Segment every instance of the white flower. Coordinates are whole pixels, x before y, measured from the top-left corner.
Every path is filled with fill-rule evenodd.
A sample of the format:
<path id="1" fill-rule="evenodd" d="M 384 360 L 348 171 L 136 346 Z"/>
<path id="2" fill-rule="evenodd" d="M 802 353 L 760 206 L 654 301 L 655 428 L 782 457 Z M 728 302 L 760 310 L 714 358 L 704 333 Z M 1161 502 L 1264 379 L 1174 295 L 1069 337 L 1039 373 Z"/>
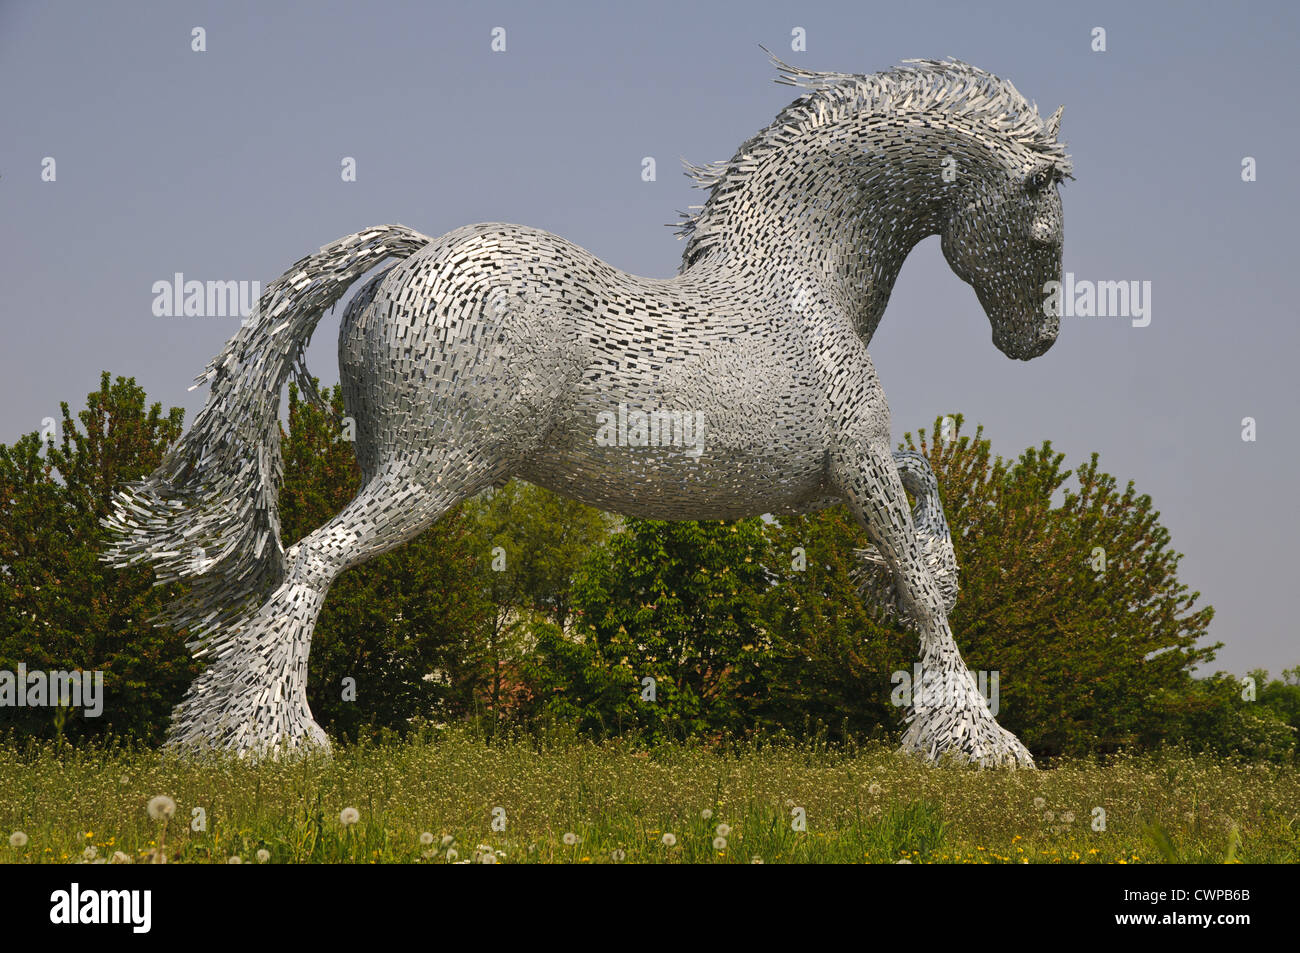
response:
<path id="1" fill-rule="evenodd" d="M 708 808 L 704 808 L 701 813 L 701 817 L 706 821 L 711 819 L 713 815 L 713 811 Z"/>
<path id="2" fill-rule="evenodd" d="M 1046 811 L 1044 815 L 1044 820 L 1050 822 L 1055 820 L 1054 812 L 1050 811 Z"/>
<path id="3" fill-rule="evenodd" d="M 665 833 L 662 837 L 662 843 L 666 846 L 671 848 L 677 844 L 677 840 L 674 834 L 670 833 Z"/>
<path id="4" fill-rule="evenodd" d="M 764 862 L 761 857 L 756 855 L 751 860 L 751 864 L 763 864 Z"/>
<path id="5" fill-rule="evenodd" d="M 21 848 L 26 846 L 28 842 L 28 835 L 22 831 L 14 831 L 9 838 L 9 843 L 12 848 Z"/>
<path id="6" fill-rule="evenodd" d="M 227 864 L 242 864 L 242 858 L 237 855 L 233 855 L 228 858 Z"/>
<path id="7" fill-rule="evenodd" d="M 575 833 L 569 832 L 563 835 L 563 842 L 567 845 L 572 846 L 578 843 L 578 837 Z"/>
<path id="8" fill-rule="evenodd" d="M 905 858 L 897 861 L 896 860 L 896 864 L 912 864 L 911 860 Z"/>
<path id="9" fill-rule="evenodd" d="M 443 835 L 439 844 L 444 848 L 450 847 L 454 842 L 455 838 L 451 835 Z"/>
<path id="10" fill-rule="evenodd" d="M 428 846 L 433 843 L 434 837 L 431 832 L 424 832 L 419 835 L 419 843 L 424 846 Z"/>
<path id="11" fill-rule="evenodd" d="M 713 839 L 713 846 L 715 850 L 722 851 L 726 849 L 727 845 L 727 839 L 723 836 L 718 836 Z"/>
<path id="12" fill-rule="evenodd" d="M 158 795 L 150 799 L 147 808 L 149 816 L 155 820 L 165 820 L 170 818 L 176 810 L 176 804 L 173 799 L 165 795 Z"/>
<path id="13" fill-rule="evenodd" d="M 626 856 L 624 849 L 619 848 L 612 851 L 611 854 L 611 859 L 615 862 L 623 862 Z"/>
<path id="14" fill-rule="evenodd" d="M 446 852 L 446 859 L 450 862 L 454 862 L 459 855 L 457 851 L 453 848 L 449 848 Z"/>
<path id="15" fill-rule="evenodd" d="M 88 861 L 93 861 L 98 855 L 98 849 L 93 845 L 88 845 L 83 852 L 83 857 Z"/>
<path id="16" fill-rule="evenodd" d="M 874 796 L 881 794 L 883 789 L 878 783 L 873 782 L 868 786 L 868 793 Z"/>
<path id="17" fill-rule="evenodd" d="M 485 864 L 496 864 L 499 860 L 493 852 L 485 852 L 480 855 L 480 863 Z"/>
<path id="18" fill-rule="evenodd" d="M 263 848 L 258 850 L 256 853 L 256 858 L 258 863 L 266 863 L 270 861 L 271 856 L 269 851 Z"/>
<path id="19" fill-rule="evenodd" d="M 1073 823 L 1075 816 L 1073 812 L 1066 811 L 1061 816 L 1061 820 L 1067 824 Z"/>
<path id="20" fill-rule="evenodd" d="M 359 811 L 351 807 L 346 807 L 340 812 L 339 821 L 344 827 L 349 827 L 355 824 L 359 821 Z"/>
<path id="21" fill-rule="evenodd" d="M 717 836 L 725 838 L 731 833 L 731 829 L 729 825 L 725 823 L 720 823 L 717 827 L 715 832 Z"/>
<path id="22" fill-rule="evenodd" d="M 127 854 L 121 851 L 115 851 L 111 857 L 110 863 L 115 864 L 129 864 L 133 862 L 132 858 Z"/>
<path id="23" fill-rule="evenodd" d="M 1036 810 L 1042 810 L 1045 806 L 1046 803 L 1044 798 L 1040 797 L 1033 798 L 1033 805 Z"/>

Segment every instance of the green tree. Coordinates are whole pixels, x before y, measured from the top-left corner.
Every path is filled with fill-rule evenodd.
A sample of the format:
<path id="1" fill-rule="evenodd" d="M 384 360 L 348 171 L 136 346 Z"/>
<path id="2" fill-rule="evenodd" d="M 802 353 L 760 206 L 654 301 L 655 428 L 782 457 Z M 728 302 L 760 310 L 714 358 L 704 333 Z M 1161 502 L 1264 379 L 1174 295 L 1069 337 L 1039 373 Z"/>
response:
<path id="1" fill-rule="evenodd" d="M 479 563 L 484 594 L 490 609 L 484 630 L 466 664 L 477 666 L 485 689 L 483 702 L 491 716 L 490 725 L 513 715 L 529 696 L 521 666 L 524 659 L 534 650 L 534 628 L 547 622 L 563 633 L 572 622 L 572 580 L 586 557 L 608 537 L 615 521 L 606 513 L 522 481 L 512 480 L 502 487 L 479 495 L 465 504 L 466 517 L 476 546 L 481 547 Z"/>
<path id="2" fill-rule="evenodd" d="M 105 538 L 99 522 L 107 514 L 115 487 L 145 476 L 157 466 L 165 448 L 181 434 L 183 409 L 174 407 L 164 416 L 157 402 L 146 408 L 144 391 L 133 380 L 102 373 L 99 390 L 88 395 L 85 408 L 73 418 L 65 401 L 53 432 L 29 433 L 11 446 L 0 445 L 0 670 L 15 672 L 21 662 L 30 670 L 103 672 L 103 715 L 87 719 L 83 709 L 0 708 L 0 725 L 12 725 L 25 734 L 48 737 L 61 730 L 73 739 L 108 732 L 152 742 L 160 741 L 170 713 L 198 669 L 185 648 L 183 634 L 151 624 L 176 588 L 152 586 L 153 574 L 146 568 L 114 569 L 99 561 Z"/>
<path id="3" fill-rule="evenodd" d="M 743 728 L 760 680 L 761 665 L 771 646 L 760 620 L 759 601 L 766 584 L 767 542 L 760 519 L 726 522 L 630 520 L 605 546 L 595 550 L 574 584 L 575 607 L 580 619 L 571 639 L 552 628 L 540 631 L 532 677 L 545 711 L 556 717 L 573 719 L 583 731 L 602 733 L 634 730 L 653 740 Z M 648 700 L 652 683 L 654 700 Z"/>
<path id="4" fill-rule="evenodd" d="M 854 548 L 864 546 L 862 531 L 843 505 L 805 515 L 782 516 L 766 528 L 772 545 L 772 576 L 775 581 L 763 598 L 764 625 L 774 643 L 771 657 L 763 664 L 766 689 L 756 712 L 758 725 L 766 729 L 819 730 L 834 740 L 891 734 L 901 725 L 902 711 L 890 704 L 893 672 L 911 672 L 918 650 L 916 637 L 900 629 L 877 621 L 858 593 Z"/>
<path id="5" fill-rule="evenodd" d="M 1258 698 L 1261 705 L 1270 709 L 1295 730 L 1300 733 L 1300 665 L 1290 669 L 1283 670 L 1281 680 L 1270 680 L 1267 670 L 1256 670 L 1251 673 L 1259 687 Z"/>

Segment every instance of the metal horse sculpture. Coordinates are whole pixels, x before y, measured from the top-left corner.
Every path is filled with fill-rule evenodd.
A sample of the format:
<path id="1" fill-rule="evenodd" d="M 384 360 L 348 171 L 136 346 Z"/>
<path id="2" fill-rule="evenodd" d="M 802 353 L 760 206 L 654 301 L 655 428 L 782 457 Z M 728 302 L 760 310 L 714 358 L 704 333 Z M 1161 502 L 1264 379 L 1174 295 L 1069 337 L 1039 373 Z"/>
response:
<path id="1" fill-rule="evenodd" d="M 847 503 L 875 546 L 866 559 L 890 573 L 873 591 L 920 634 L 923 686 L 910 711 L 903 746 L 935 758 L 948 751 L 983 765 L 1033 763 L 1021 742 L 997 724 L 961 658 L 946 617 L 956 595 L 956 569 L 932 474 L 922 458 L 892 453 L 889 410 L 867 350 L 904 259 L 918 241 L 938 233 L 952 271 L 974 287 L 1001 352 L 1026 361 L 1052 346 L 1060 320 L 1043 307 L 1045 283 L 1061 277 L 1062 219 L 1057 184 L 1071 169 L 1057 136 L 1061 110 L 1045 121 L 1011 84 L 961 62 L 917 61 L 873 76 L 810 72 L 778 63 L 780 81 L 806 90 L 727 162 L 691 170 L 709 196 L 682 229 L 687 240 L 679 274 L 666 280 L 632 276 L 546 231 L 508 224 L 477 224 L 433 238 L 394 224 L 344 237 L 301 260 L 268 287 L 255 314 L 208 367 L 209 402 L 152 476 L 118 494 L 106 559 L 122 565 L 151 560 L 160 579 L 192 583 L 168 621 L 187 628 L 207 665 L 173 715 L 169 744 L 255 754 L 329 743 L 306 704 L 308 656 L 313 627 L 331 582 L 344 570 L 413 538 L 463 499 L 515 476 L 603 509 L 658 519 L 728 519 Z M 360 278 L 386 259 L 398 259 L 357 290 L 341 322 L 339 356 L 346 407 L 354 419 L 363 486 L 344 511 L 286 551 L 280 542 L 277 496 L 282 474 L 277 413 L 282 387 L 291 374 L 309 386 L 301 355 L 319 318 Z M 613 415 L 651 423 L 609 437 Z M 918 496 L 917 513 L 909 512 L 905 485 Z"/>

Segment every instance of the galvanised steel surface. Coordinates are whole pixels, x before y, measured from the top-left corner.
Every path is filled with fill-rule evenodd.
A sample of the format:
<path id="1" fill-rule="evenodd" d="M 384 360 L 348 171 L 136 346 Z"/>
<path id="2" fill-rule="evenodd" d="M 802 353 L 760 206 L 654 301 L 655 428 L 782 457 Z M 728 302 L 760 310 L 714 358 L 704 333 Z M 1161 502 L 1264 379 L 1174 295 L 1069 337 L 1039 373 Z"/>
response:
<path id="1" fill-rule="evenodd" d="M 919 240 L 937 233 L 952 270 L 976 289 L 1000 351 L 1025 360 L 1045 352 L 1057 336 L 1059 317 L 1044 308 L 1044 285 L 1061 277 L 1062 219 L 1057 184 L 1071 167 L 1057 136 L 1061 109 L 1045 121 L 1009 83 L 960 62 L 914 61 L 875 76 L 809 72 L 779 63 L 780 80 L 806 91 L 726 162 L 692 170 L 709 197 L 681 229 L 687 240 L 680 272 L 668 280 L 630 276 L 558 236 L 519 225 L 478 223 L 433 239 L 398 224 L 371 228 L 335 242 L 297 263 L 266 289 L 257 311 L 199 378 L 211 386 L 207 405 L 150 478 L 121 492 L 109 524 L 116 537 L 105 558 L 120 564 L 151 561 L 160 579 L 184 579 L 192 588 L 170 615 L 209 663 L 174 714 L 168 743 L 183 748 L 217 747 L 255 754 L 328 742 L 306 705 L 310 636 L 329 584 L 342 570 L 410 540 L 459 501 L 516 476 L 603 509 L 657 519 L 713 519 L 801 511 L 846 501 L 876 547 L 863 555 L 868 594 L 919 631 L 923 679 L 910 711 L 904 746 L 935 758 L 948 750 L 985 765 L 1032 763 L 1024 746 L 996 723 L 959 654 L 946 618 L 956 596 L 956 567 L 933 476 L 923 456 L 892 452 L 889 411 L 867 349 L 904 259 Z M 342 319 L 339 353 L 346 407 L 354 422 L 364 487 L 340 514 L 287 551 L 281 546 L 276 505 L 281 476 L 277 411 L 282 387 L 292 373 L 311 391 L 301 355 L 319 318 L 364 274 L 387 259 L 397 259 L 358 290 Z M 917 496 L 917 513 L 909 513 L 904 485 Z"/>

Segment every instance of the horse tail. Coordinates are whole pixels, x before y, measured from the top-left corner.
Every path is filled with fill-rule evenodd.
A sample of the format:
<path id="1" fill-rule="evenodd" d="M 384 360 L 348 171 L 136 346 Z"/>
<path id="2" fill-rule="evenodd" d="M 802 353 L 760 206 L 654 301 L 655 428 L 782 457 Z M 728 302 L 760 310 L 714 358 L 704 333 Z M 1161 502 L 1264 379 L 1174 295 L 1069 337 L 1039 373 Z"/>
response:
<path id="1" fill-rule="evenodd" d="M 254 313 L 195 381 L 210 384 L 209 398 L 190 429 L 167 452 L 151 476 L 119 490 L 104 521 L 110 541 L 100 559 L 118 566 L 152 563 L 158 583 L 190 581 L 189 589 L 172 601 L 158 620 L 188 630 L 196 645 L 201 636 L 260 602 L 283 581 L 286 570 L 277 504 L 283 472 L 278 415 L 281 389 L 292 372 L 314 394 L 302 355 L 321 316 L 343 296 L 351 284 L 384 259 L 409 257 L 432 239 L 403 226 L 387 224 L 347 236 L 298 261 L 265 289 Z"/>
<path id="2" fill-rule="evenodd" d="M 958 569 L 950 530 L 943 512 L 937 479 L 927 457 L 918 451 L 897 451 L 892 455 L 902 483 L 915 499 L 912 518 L 916 539 L 923 552 L 923 557 L 938 587 L 946 612 L 952 612 L 958 593 Z M 859 592 L 879 618 L 908 622 L 907 615 L 901 604 L 893 574 L 877 550 L 873 548 L 854 550 L 860 564 L 854 576 L 859 585 Z"/>

